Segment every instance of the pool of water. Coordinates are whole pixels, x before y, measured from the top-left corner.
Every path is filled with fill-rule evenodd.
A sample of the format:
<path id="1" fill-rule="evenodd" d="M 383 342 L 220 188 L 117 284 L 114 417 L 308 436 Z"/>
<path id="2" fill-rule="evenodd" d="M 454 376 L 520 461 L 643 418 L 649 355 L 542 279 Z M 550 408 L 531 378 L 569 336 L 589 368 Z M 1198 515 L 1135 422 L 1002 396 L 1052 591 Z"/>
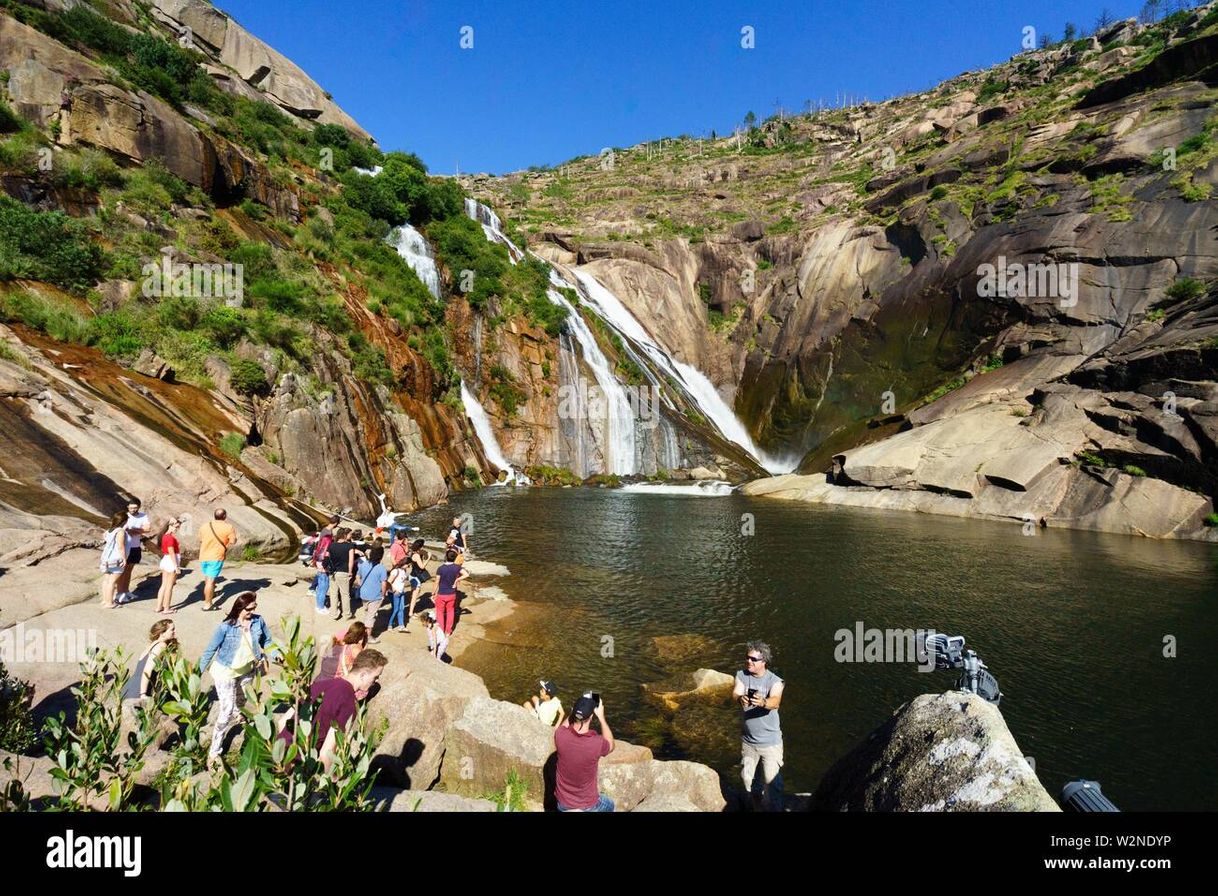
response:
<path id="1" fill-rule="evenodd" d="M 596 489 L 489 488 L 418 516 L 426 534 L 439 534 L 453 514 L 470 513 L 474 551 L 511 567 L 504 590 L 527 605 L 490 644 L 472 650 L 462 662 L 482 675 L 496 698 L 524 700 L 540 676 L 556 680 L 566 709 L 582 690 L 600 690 L 617 735 L 651 746 L 661 756 L 695 759 L 733 778 L 738 773 L 738 711 L 725 702 L 689 701 L 675 711 L 648 697 L 643 686 L 703 667 L 733 672 L 741 666 L 747 639 L 762 639 L 774 649 L 773 669 L 788 682 L 781 710 L 788 792 L 813 791 L 825 771 L 909 698 L 952 688 L 955 672 L 920 673 L 914 663 L 844 663 L 835 659 L 839 630 L 927 628 L 965 636 L 997 678 L 1004 694 L 1001 707 L 1009 728 L 1052 795 L 1076 776 L 1095 779 L 1122 810 L 1218 809 L 1218 770 L 1212 761 L 1218 723 L 1211 711 L 1218 681 L 1213 645 L 1218 634 L 1218 546 L 1054 530 L 1024 536 L 1022 526 L 915 514 L 802 505 L 740 496 L 675 496 Z M 1165 656 L 1165 643 L 1175 642 L 1175 657 Z"/>

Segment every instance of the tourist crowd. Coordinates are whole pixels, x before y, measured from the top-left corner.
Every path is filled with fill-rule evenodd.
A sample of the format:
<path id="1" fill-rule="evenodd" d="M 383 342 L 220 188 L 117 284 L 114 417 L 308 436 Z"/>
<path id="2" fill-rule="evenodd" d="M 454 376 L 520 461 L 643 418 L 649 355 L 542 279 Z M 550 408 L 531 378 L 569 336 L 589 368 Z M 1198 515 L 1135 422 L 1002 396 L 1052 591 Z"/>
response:
<path id="1" fill-rule="evenodd" d="M 382 515 L 386 524 L 368 532 L 342 524 L 340 516 L 331 516 L 324 528 L 303 537 L 299 560 L 314 572 L 309 591 L 316 613 L 350 621 L 348 628 L 334 635 L 327 645 L 310 696 L 317 704 L 317 739 L 323 764 L 329 769 L 335 749 L 335 734 L 348 724 L 388 663 L 385 655 L 367 645 L 379 643 L 380 612 L 387 604 L 390 611 L 382 634 L 407 632 L 424 584 L 435 579 L 431 609 L 417 614 L 428 635 L 429 654 L 443 661 L 455 625 L 459 586 L 470 575 L 464 564 L 469 547 L 462 519 L 454 518 L 446 539 L 443 560 L 432 574 L 428 567 L 432 559 L 423 538 L 408 538 L 415 528 L 397 525 L 393 514 Z M 537 692 L 522 705 L 555 730 L 556 770 L 554 800 L 559 811 L 614 811 L 614 801 L 597 790 L 599 760 L 613 751 L 615 742 L 600 694 L 588 692 L 575 699 L 568 719 L 553 681 L 540 680 Z M 219 706 L 210 741 L 209 764 L 220 762 L 228 735 L 240 720 L 246 687 L 278 657 L 269 628 L 257 611 L 258 593 L 246 590 L 235 597 L 203 653 L 197 670 L 211 673 Z M 759 766 L 762 774 L 761 794 L 753 796 L 754 807 L 769 810 L 782 808 L 778 776 L 783 763 L 783 745 L 778 713 L 785 682 L 769 669 L 773 652 L 764 642 L 749 642 L 743 670 L 736 672 L 733 696 L 742 709 L 742 781 L 750 795 Z M 115 513 L 105 534 L 100 561 L 102 607 L 116 608 L 132 602 L 132 572 L 141 562 L 144 541 L 152 532 L 139 499 L 131 499 L 125 512 Z M 239 535 L 223 509 L 216 509 L 199 534 L 198 552 L 203 611 L 218 610 L 215 587 Z M 173 602 L 174 587 L 183 570 L 180 518 L 170 517 L 154 540 L 160 551 L 156 613 L 167 616 L 180 610 Z M 158 656 L 177 649 L 175 623 L 164 617 L 153 625 L 123 697 L 144 700 L 154 687 Z M 356 621 L 357 607 L 363 610 L 363 621 Z"/>

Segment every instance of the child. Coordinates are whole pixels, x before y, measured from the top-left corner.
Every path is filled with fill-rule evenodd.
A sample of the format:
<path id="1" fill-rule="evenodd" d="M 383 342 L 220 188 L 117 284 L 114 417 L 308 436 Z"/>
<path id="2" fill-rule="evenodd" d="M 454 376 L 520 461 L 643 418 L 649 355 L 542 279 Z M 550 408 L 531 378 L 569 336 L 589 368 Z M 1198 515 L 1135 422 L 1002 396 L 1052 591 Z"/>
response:
<path id="1" fill-rule="evenodd" d="M 545 680 L 540 680 L 538 693 L 523 704 L 524 708 L 532 710 L 539 719 L 551 727 L 557 726 L 563 718 L 563 711 L 561 703 L 557 697 L 557 689 L 553 682 Z"/>
<path id="2" fill-rule="evenodd" d="M 442 661 L 448 644 L 448 637 L 437 623 L 433 610 L 426 610 L 418 615 L 426 628 L 428 636 L 429 650 L 437 659 Z"/>

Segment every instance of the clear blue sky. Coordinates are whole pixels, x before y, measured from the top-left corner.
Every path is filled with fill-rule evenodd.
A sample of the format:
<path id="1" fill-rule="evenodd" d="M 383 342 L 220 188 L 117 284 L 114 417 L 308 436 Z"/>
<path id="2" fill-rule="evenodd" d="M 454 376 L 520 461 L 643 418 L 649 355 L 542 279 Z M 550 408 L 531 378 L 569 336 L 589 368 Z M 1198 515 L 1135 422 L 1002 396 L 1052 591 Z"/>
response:
<path id="1" fill-rule="evenodd" d="M 303 67 L 386 148 L 415 151 L 435 173 L 508 172 L 668 135 L 728 133 L 751 109 L 762 119 L 775 112 L 778 103 L 795 112 L 807 99 L 833 101 L 840 91 L 876 99 L 926 88 L 948 77 L 1003 61 L 1019 51 L 1024 25 L 1060 38 L 1067 19 L 1088 31 L 1105 5 L 1118 18 L 1137 14 L 1141 0 L 737 0 L 491 0 L 216 0 L 237 21 Z M 741 48 L 741 28 L 755 28 L 755 49 Z M 473 49 L 460 49 L 462 26 L 473 27 Z"/>

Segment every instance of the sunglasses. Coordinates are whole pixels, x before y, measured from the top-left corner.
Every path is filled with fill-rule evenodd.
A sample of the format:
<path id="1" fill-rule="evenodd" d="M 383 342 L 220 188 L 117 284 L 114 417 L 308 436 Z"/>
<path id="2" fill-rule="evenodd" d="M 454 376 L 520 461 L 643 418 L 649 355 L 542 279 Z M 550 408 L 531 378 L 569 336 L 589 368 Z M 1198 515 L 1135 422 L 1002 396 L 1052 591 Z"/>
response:
<path id="1" fill-rule="evenodd" d="M 746 659 L 749 662 L 756 663 L 762 661 L 762 657 L 747 656 Z"/>
<path id="2" fill-rule="evenodd" d="M 257 609 L 257 604 L 253 605 L 250 605 L 244 608 L 243 612 L 251 612 Z"/>

